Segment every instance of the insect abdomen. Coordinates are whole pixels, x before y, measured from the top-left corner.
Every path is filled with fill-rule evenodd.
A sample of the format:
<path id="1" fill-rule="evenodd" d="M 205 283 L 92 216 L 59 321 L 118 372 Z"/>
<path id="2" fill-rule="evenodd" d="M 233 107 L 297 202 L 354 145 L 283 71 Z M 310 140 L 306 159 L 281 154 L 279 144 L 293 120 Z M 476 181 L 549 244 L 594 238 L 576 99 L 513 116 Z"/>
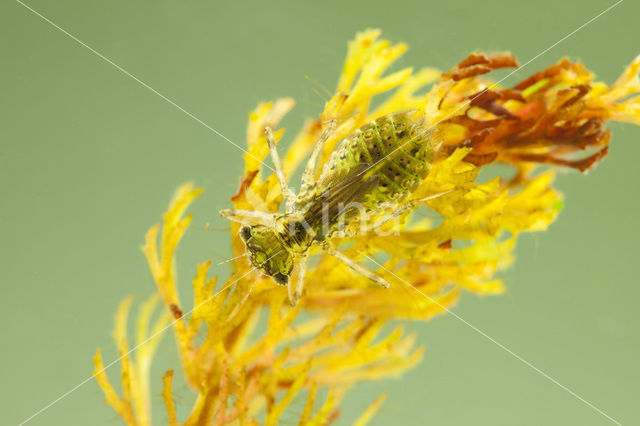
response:
<path id="1" fill-rule="evenodd" d="M 329 162 L 332 168 L 339 169 L 350 168 L 362 163 L 366 164 L 372 177 L 378 177 L 378 185 L 372 194 L 367 198 L 372 202 L 389 201 L 397 201 L 407 196 L 429 172 L 434 150 L 428 134 L 421 125 L 415 122 L 405 113 L 383 116 L 365 125 L 344 139 L 337 151 Z"/>

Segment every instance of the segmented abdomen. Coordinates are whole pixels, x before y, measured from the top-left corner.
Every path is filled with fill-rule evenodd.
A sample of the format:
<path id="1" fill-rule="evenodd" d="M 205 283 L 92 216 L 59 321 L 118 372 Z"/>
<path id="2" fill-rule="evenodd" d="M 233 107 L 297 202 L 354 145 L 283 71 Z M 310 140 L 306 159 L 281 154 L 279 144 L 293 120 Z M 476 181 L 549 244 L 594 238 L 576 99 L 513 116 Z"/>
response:
<path id="1" fill-rule="evenodd" d="M 398 201 L 406 197 L 428 173 L 434 152 L 434 148 L 427 131 L 406 113 L 386 115 L 368 123 L 344 139 L 334 152 L 325 167 L 323 174 L 353 168 L 365 164 L 369 175 L 378 179 L 378 183 L 361 202 L 368 204 L 376 204 L 380 202 Z"/>

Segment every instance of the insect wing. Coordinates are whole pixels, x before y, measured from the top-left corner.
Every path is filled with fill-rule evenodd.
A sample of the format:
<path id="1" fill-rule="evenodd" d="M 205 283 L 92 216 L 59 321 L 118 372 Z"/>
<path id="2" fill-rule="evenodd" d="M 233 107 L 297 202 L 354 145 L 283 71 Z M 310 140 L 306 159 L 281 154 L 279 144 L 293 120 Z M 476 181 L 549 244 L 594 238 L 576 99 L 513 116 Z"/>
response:
<path id="1" fill-rule="evenodd" d="M 343 215 L 354 210 L 359 205 L 363 205 L 368 201 L 367 196 L 378 186 L 378 176 L 365 176 L 368 164 L 360 163 L 354 166 L 337 170 L 322 177 L 318 183 L 314 198 L 304 216 L 309 223 L 328 223 L 329 225 L 337 223 Z"/>

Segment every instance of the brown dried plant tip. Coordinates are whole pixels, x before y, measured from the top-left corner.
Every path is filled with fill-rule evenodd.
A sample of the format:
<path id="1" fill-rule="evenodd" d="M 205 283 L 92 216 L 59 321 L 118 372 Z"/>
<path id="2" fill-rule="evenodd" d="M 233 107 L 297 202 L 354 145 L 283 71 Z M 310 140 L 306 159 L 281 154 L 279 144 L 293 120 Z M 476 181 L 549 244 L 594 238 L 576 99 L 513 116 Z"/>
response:
<path id="1" fill-rule="evenodd" d="M 370 278 L 354 272 L 344 261 L 318 247 L 308 248 L 315 261 L 307 270 L 297 307 L 289 308 L 287 292 L 254 269 L 245 255 L 245 243 L 238 234 L 240 224 L 232 224 L 233 275 L 221 286 L 210 275 L 211 260 L 199 263 L 193 283 L 193 302 L 181 301 L 176 286 L 175 251 L 192 218 L 184 213 L 201 191 L 188 184 L 179 188 L 161 222 L 148 230 L 144 251 L 158 291 L 138 312 L 137 343 L 144 342 L 131 357 L 128 353 L 127 316 L 132 299 L 127 298 L 118 311 L 114 336 L 122 359 L 122 393 L 118 395 L 105 375 L 99 350 L 95 358 L 96 378 L 110 404 L 128 425 L 151 424 L 151 395 L 149 369 L 162 329 L 170 323 L 181 363 L 179 370 L 196 397 L 189 414 L 173 400 L 173 368 L 164 375 L 162 395 L 170 425 L 231 424 L 277 424 L 294 415 L 305 425 L 324 425 L 336 420 L 345 392 L 359 382 L 399 375 L 418 364 L 424 348 L 416 348 L 414 334 L 405 335 L 401 325 L 390 329 L 392 319 L 428 319 L 453 306 L 462 291 L 480 294 L 503 293 L 504 285 L 494 274 L 511 263 L 516 236 L 523 231 L 543 231 L 557 216 L 562 198 L 552 186 L 554 171 L 538 167 L 549 164 L 587 171 L 606 155 L 611 134 L 604 126 L 609 119 L 640 124 L 639 56 L 610 88 L 598 81 L 582 65 L 565 59 L 509 88 L 497 87 L 486 75 L 497 68 L 518 66 L 512 54 L 475 52 L 445 74 L 427 67 L 415 72 L 410 67 L 388 74 L 384 72 L 407 48 L 379 38 L 377 29 L 359 33 L 351 43 L 335 93 L 318 117 L 307 121 L 282 160 L 282 176 L 288 180 L 324 132 L 326 139 L 317 154 L 319 165 L 331 164 L 330 156 L 376 119 L 384 136 L 385 125 L 405 116 L 430 149 L 427 172 L 408 191 L 409 195 L 392 200 L 396 207 L 412 203 L 379 229 L 386 232 L 351 232 L 333 236 L 331 243 L 348 261 L 359 262 L 376 255 L 384 255 L 383 267 L 370 271 L 391 285 L 386 289 L 372 285 Z M 235 210 L 251 211 L 262 217 L 279 217 L 285 188 L 275 174 L 265 174 L 260 162 L 270 153 L 264 126 L 274 127 L 272 146 L 284 135 L 277 125 L 294 104 L 291 99 L 260 104 L 249 116 L 245 170 L 237 193 L 231 199 Z M 484 183 L 477 180 L 479 169 L 497 163 L 509 165 L 516 172 Z M 363 414 L 356 424 L 364 426 L 384 400 L 382 395 Z M 165 305 L 158 319 L 150 325 L 157 301 Z M 433 213 L 425 218 L 412 212 L 420 204 Z M 319 182 L 321 167 L 310 172 L 312 182 Z M 381 219 L 374 208 L 366 216 L 366 221 Z M 398 158 L 410 162 L 417 154 Z"/>

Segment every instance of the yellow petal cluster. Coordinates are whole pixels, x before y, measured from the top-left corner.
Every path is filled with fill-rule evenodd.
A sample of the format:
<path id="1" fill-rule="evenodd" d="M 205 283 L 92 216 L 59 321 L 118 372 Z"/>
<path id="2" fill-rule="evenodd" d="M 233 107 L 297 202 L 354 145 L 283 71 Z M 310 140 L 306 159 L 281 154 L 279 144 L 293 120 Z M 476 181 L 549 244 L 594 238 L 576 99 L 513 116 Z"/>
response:
<path id="1" fill-rule="evenodd" d="M 392 112 L 411 111 L 431 129 L 441 146 L 431 171 L 412 197 L 444 194 L 423 203 L 423 207 L 387 224 L 384 233 L 360 234 L 339 242 L 344 253 L 365 263 L 392 284 L 390 289 L 379 288 L 332 257 L 317 253 L 307 273 L 303 297 L 296 309 L 288 306 L 286 290 L 254 272 L 246 259 L 236 223 L 230 226 L 234 273 L 222 284 L 211 276 L 211 261 L 199 264 L 193 282 L 193 300 L 180 299 L 176 283 L 176 247 L 191 223 L 186 209 L 203 192 L 189 183 L 179 188 L 161 222 L 148 231 L 143 249 L 158 292 L 143 305 L 138 316 L 135 353 L 127 340 L 126 325 L 131 298 L 125 300 L 118 311 L 114 336 L 121 356 L 121 396 L 110 385 L 98 350 L 95 360 L 95 376 L 109 403 L 128 425 L 151 425 L 150 395 L 148 370 L 163 328 L 172 329 L 181 364 L 180 371 L 197 398 L 186 419 L 178 416 L 173 391 L 173 369 L 164 374 L 162 395 L 170 424 L 279 424 L 286 412 L 295 411 L 301 425 L 329 424 L 339 415 L 339 405 L 348 389 L 358 382 L 398 375 L 420 362 L 423 348 L 415 346 L 415 336 L 389 324 L 392 319 L 428 319 L 454 305 L 462 291 L 480 294 L 503 293 L 505 285 L 494 274 L 512 263 L 515 240 L 520 232 L 545 230 L 561 209 L 561 195 L 552 187 L 554 171 L 539 169 L 538 164 L 556 164 L 586 170 L 605 156 L 610 134 L 602 125 L 610 119 L 640 124 L 640 56 L 610 88 L 598 81 L 581 65 L 564 60 L 511 88 L 499 88 L 485 75 L 494 69 L 518 64 L 509 53 L 473 53 L 446 74 L 426 67 L 415 72 L 410 67 L 389 73 L 389 68 L 408 47 L 381 39 L 379 30 L 366 30 L 351 41 L 336 91 L 317 118 L 308 120 L 283 156 L 285 174 L 291 178 L 329 123 L 336 123 L 320 160 L 325 162 L 338 141 L 369 121 Z M 277 125 L 294 106 L 294 100 L 286 98 L 259 105 L 249 116 L 244 172 L 237 193 L 231 197 L 234 208 L 278 212 L 282 198 L 276 176 L 260 164 L 269 153 L 263 130 L 268 125 L 275 129 L 276 141 L 285 134 Z M 381 394 L 356 422 L 364 426 L 385 398 Z M 481 179 L 480 170 L 502 162 L 500 178 Z M 154 306 L 161 300 L 164 312 L 150 325 Z M 291 407 L 294 397 L 305 401 L 302 410 Z"/>

